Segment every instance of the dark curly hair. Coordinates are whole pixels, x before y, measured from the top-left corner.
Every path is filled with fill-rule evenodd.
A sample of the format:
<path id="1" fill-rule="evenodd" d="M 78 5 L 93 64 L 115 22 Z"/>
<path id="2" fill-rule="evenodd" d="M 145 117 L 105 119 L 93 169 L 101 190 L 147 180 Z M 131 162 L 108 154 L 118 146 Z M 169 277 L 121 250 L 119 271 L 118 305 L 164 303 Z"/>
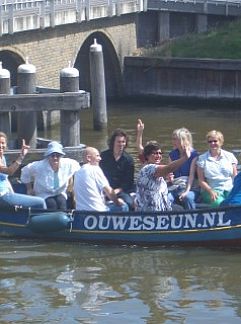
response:
<path id="1" fill-rule="evenodd" d="M 128 137 L 127 133 L 123 130 L 119 128 L 118 128 L 114 130 L 108 142 L 109 149 L 113 151 L 114 144 L 116 137 L 121 136 L 121 137 L 125 137 L 126 143 L 126 148 L 128 144 Z"/>
<path id="2" fill-rule="evenodd" d="M 145 160 L 147 160 L 148 156 L 149 156 L 154 152 L 160 150 L 161 150 L 161 146 L 158 142 L 154 141 L 151 141 L 149 142 L 145 145 L 143 153 Z"/>

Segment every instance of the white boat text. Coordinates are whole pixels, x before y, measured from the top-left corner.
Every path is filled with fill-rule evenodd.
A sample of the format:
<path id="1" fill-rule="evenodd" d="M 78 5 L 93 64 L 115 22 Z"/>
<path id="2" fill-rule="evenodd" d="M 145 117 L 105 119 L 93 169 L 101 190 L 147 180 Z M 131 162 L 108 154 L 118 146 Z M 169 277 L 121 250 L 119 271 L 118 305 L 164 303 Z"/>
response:
<path id="1" fill-rule="evenodd" d="M 204 229 L 231 226 L 231 219 L 225 219 L 225 214 L 224 210 L 219 212 L 195 213 L 190 213 L 167 215 L 130 215 L 98 215 L 100 216 L 93 215 L 89 215 L 84 218 L 83 223 L 84 228 L 90 230 L 112 230 L 117 231 L 121 230 L 130 231 L 148 231 L 173 230 L 173 231 L 181 229 L 185 230 L 198 229 Z"/>

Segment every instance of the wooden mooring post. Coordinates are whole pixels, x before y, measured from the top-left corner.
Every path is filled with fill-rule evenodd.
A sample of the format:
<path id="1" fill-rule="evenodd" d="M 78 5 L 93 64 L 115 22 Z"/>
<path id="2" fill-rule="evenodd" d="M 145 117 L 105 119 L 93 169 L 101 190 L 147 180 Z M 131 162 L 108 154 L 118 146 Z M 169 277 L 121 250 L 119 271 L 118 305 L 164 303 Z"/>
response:
<path id="1" fill-rule="evenodd" d="M 92 105 L 93 111 L 93 122 L 94 130 L 101 130 L 107 128 L 108 117 L 107 116 L 106 94 L 105 83 L 104 62 L 103 57 L 102 46 L 97 43 L 96 39 L 94 39 L 94 43 L 90 47 L 90 66 L 91 88 Z"/>
<path id="2" fill-rule="evenodd" d="M 18 143 L 18 147 L 20 148 L 22 144 L 22 139 L 24 138 L 27 144 L 32 148 L 36 148 L 37 142 L 37 124 L 36 113 L 33 106 L 32 110 L 18 112 L 17 117 L 17 121 Z M 28 59 L 26 59 L 26 63 L 19 66 L 17 71 L 18 77 L 18 81 L 17 94 L 30 94 L 35 92 L 36 88 L 36 67 L 33 65 L 28 63 Z"/>
<path id="3" fill-rule="evenodd" d="M 5 112 L 30 112 L 34 110 L 34 112 L 41 111 L 51 111 L 55 110 L 59 111 L 78 112 L 83 109 L 90 107 L 89 92 L 79 91 L 77 92 L 54 93 L 30 94 L 22 94 L 10 95 L 0 94 L 0 113 Z M 68 136 L 68 142 L 65 143 L 65 146 L 76 146 L 76 137 L 80 142 L 80 134 L 73 133 L 72 136 Z M 62 126 L 60 127 L 63 134 L 59 134 L 61 139 L 65 137 L 65 119 L 62 117 L 61 122 Z M 80 118 L 80 114 L 78 114 L 78 118 Z"/>
<path id="4" fill-rule="evenodd" d="M 73 146 L 78 145 L 80 140 L 80 112 L 75 110 L 69 111 L 63 110 L 60 112 L 61 142 L 63 146 L 67 146 L 71 142 Z M 61 70 L 60 75 L 60 93 L 71 92 L 79 92 L 79 71 L 75 68 L 71 67 L 69 62 L 69 67 Z"/>
<path id="5" fill-rule="evenodd" d="M 0 62 L 0 94 L 10 94 L 10 72 L 7 70 L 2 68 L 2 62 Z M 1 112 L 0 115 L 0 131 L 4 132 L 9 138 L 11 131 L 11 126 L 10 113 L 8 112 Z"/>

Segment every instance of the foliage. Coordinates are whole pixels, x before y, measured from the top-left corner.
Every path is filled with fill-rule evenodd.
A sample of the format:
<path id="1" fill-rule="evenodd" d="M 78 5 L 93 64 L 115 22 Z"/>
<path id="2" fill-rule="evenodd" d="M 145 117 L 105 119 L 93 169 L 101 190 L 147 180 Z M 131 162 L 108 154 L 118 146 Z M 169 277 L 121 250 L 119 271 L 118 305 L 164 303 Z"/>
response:
<path id="1" fill-rule="evenodd" d="M 156 47 L 146 48 L 142 50 L 142 56 L 161 57 L 175 57 L 198 58 L 205 58 L 228 59 L 241 59 L 241 20 L 236 20 L 236 21 L 226 24 L 219 28 L 213 29 L 207 32 L 198 34 L 190 34 L 184 37 L 175 40 L 171 40 L 161 45 Z"/>

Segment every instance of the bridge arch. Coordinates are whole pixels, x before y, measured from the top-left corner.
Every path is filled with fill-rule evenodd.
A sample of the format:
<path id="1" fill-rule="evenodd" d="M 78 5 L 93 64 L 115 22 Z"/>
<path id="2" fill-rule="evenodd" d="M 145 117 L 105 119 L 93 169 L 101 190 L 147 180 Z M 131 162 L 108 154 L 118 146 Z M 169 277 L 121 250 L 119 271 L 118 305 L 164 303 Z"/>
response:
<path id="1" fill-rule="evenodd" d="M 10 50 L 3 50 L 1 51 L 0 52 L 0 61 L 2 61 L 3 68 L 7 69 L 10 73 L 11 82 L 11 86 L 16 86 L 17 84 L 17 70 L 18 66 L 24 63 L 24 61 L 22 57 L 18 54 L 17 53 Z"/>
<path id="2" fill-rule="evenodd" d="M 82 45 L 77 55 L 75 62 L 74 67 L 78 69 L 80 74 L 79 80 L 80 88 L 90 92 L 91 88 L 90 81 L 90 69 L 89 56 L 90 46 L 94 43 L 94 39 L 96 39 L 98 43 L 102 45 L 103 54 L 104 62 L 105 75 L 106 89 L 106 94 L 108 99 L 117 98 L 121 96 L 123 92 L 122 78 L 121 73 L 120 63 L 117 56 L 115 49 L 110 39 L 102 32 L 94 32 L 88 36 Z"/>

